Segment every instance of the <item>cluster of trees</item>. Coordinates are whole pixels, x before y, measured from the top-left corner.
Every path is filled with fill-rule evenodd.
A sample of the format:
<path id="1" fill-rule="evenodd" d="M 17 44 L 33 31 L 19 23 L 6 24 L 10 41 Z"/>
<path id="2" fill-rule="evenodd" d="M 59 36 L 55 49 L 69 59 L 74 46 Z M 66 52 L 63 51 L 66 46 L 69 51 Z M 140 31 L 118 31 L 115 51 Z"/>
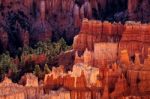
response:
<path id="1" fill-rule="evenodd" d="M 52 41 L 41 42 L 41 41 L 39 42 L 32 48 L 28 46 L 26 46 L 23 48 L 19 48 L 20 52 L 20 55 L 16 56 L 16 58 L 11 58 L 9 52 L 4 53 L 1 55 L 0 56 L 0 81 L 6 75 L 12 79 L 12 80 L 16 82 L 19 81 L 21 76 L 25 74 L 23 73 L 31 72 L 35 74 L 39 79 L 43 79 L 44 75 L 50 72 L 51 68 L 51 65 L 48 63 L 52 63 L 54 60 L 60 53 L 65 51 L 71 49 L 71 47 L 67 45 L 64 39 L 62 38 L 57 42 L 50 42 Z M 31 59 L 27 62 L 25 62 L 24 57 L 32 55 L 40 55 L 43 54 L 45 55 L 47 60 L 43 63 L 41 64 L 37 64 Z M 29 57 L 31 58 L 33 57 Z"/>
<path id="2" fill-rule="evenodd" d="M 12 77 L 12 79 L 17 77 L 18 72 L 18 68 L 16 63 L 15 65 L 15 58 L 14 60 L 11 56 L 10 58 L 9 52 L 5 52 L 7 53 L 2 53 L 4 54 L 0 55 L 0 79 L 1 81 L 3 77 L 7 74 L 7 76 Z"/>
<path id="3" fill-rule="evenodd" d="M 41 71 L 40 65 L 35 65 L 35 67 L 33 73 L 35 75 L 40 79 L 43 79 L 44 75 L 50 73 L 51 70 L 50 69 L 48 65 L 49 64 L 45 64 L 43 72 L 42 69 Z"/>
<path id="4" fill-rule="evenodd" d="M 62 52 L 66 51 L 67 50 L 71 49 L 71 46 L 68 46 L 63 38 L 62 37 L 59 41 L 51 43 L 53 42 L 49 41 L 43 42 L 41 41 L 39 42 L 32 48 L 28 46 L 25 46 L 22 50 L 22 54 L 20 55 L 26 55 L 33 54 L 37 55 L 44 54 L 47 56 L 48 60 L 49 61 L 50 61 Z M 20 49 L 21 51 L 21 48 Z"/>

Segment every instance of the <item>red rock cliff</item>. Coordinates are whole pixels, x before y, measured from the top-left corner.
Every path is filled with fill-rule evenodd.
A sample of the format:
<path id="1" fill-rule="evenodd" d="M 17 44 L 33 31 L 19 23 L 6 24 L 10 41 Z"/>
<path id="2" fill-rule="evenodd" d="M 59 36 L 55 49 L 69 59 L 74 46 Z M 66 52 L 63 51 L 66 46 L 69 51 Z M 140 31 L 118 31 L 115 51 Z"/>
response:
<path id="1" fill-rule="evenodd" d="M 122 24 L 118 23 L 113 23 L 113 24 L 108 22 L 104 22 L 92 20 L 90 22 L 88 19 L 84 19 L 82 23 L 81 31 L 80 31 L 79 35 L 77 35 L 74 39 L 73 47 L 75 50 L 84 51 L 86 47 L 87 48 L 89 49 L 87 50 L 93 50 L 94 46 L 94 43 L 99 42 L 106 42 L 117 41 L 119 40 L 124 29 L 124 26 Z"/>
<path id="2" fill-rule="evenodd" d="M 80 52 L 81 50 L 81 52 L 85 51 L 86 48 L 91 51 L 95 50 L 94 49 L 94 44 L 96 43 L 105 42 L 105 43 L 109 42 L 118 43 L 118 53 L 122 52 L 120 51 L 125 49 L 129 52 L 129 56 L 132 56 L 136 53 L 134 52 L 138 52 L 143 56 L 141 57 L 146 57 L 148 54 L 148 48 L 150 45 L 150 40 L 148 39 L 150 36 L 150 28 L 149 30 L 150 25 L 148 24 L 144 24 L 133 22 L 126 22 L 125 26 L 119 23 L 113 23 L 97 21 L 84 19 L 82 23 L 82 27 L 81 30 L 78 35 L 74 38 L 73 49 Z"/>

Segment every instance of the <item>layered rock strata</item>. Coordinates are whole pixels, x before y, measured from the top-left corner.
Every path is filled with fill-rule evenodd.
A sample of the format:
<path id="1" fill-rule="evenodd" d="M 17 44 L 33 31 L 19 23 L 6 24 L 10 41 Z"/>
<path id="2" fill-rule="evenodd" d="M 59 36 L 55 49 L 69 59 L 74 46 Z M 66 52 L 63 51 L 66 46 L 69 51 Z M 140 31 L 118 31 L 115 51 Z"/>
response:
<path id="1" fill-rule="evenodd" d="M 25 87 L 21 85 L 20 85 L 10 82 L 8 78 L 4 78 L 6 79 L 1 83 L 0 84 L 0 99 L 30 99 L 37 98 L 41 95 L 43 94 L 43 90 L 42 88 L 34 87 Z"/>
<path id="2" fill-rule="evenodd" d="M 48 89 L 53 89 L 53 87 L 58 88 L 63 86 L 63 87 L 68 89 L 71 90 L 71 94 L 73 91 L 77 96 L 76 97 L 86 97 L 84 96 L 87 92 L 87 90 L 90 90 L 88 94 L 88 95 L 92 95 L 92 97 L 99 97 L 103 99 L 116 98 L 114 99 L 127 98 L 131 98 L 135 99 L 137 98 L 142 99 L 140 98 L 145 98 L 145 99 L 149 97 L 149 92 L 150 90 L 148 85 L 150 80 L 149 79 L 149 65 L 146 64 L 149 64 L 145 62 L 145 64 L 141 64 L 141 62 L 137 62 L 138 60 L 138 55 L 135 57 L 137 57 L 135 63 L 128 62 L 130 63 L 126 64 L 126 60 L 131 61 L 125 58 L 121 60 L 123 60 L 123 62 L 119 65 L 115 63 L 110 66 L 104 65 L 106 66 L 102 68 L 98 68 L 90 67 L 90 66 L 86 64 L 82 64 L 83 62 L 84 61 L 79 62 L 81 63 L 79 64 L 74 65 L 73 70 L 72 72 L 64 73 L 59 70 L 59 68 L 54 71 L 54 70 L 49 74 L 45 76 L 45 82 L 44 80 L 45 87 L 48 91 Z M 99 96 L 95 96 L 95 94 L 89 94 L 95 92 Z M 147 59 L 145 59 L 145 61 L 149 60 L 149 58 Z M 75 93 L 75 89 L 76 91 L 78 93 Z M 97 92 L 99 89 L 99 92 L 97 93 Z M 79 95 L 80 93 L 80 96 L 77 95 Z"/>
<path id="3" fill-rule="evenodd" d="M 18 82 L 21 84 L 27 87 L 38 87 L 38 78 L 34 75 L 32 73 L 28 73 L 26 74 L 23 76 L 22 76 L 20 81 Z"/>
<path id="4" fill-rule="evenodd" d="M 118 54 L 119 55 L 121 51 L 122 50 L 127 49 L 129 56 L 130 57 L 135 55 L 135 52 L 138 52 L 144 59 L 148 53 L 148 49 L 150 42 L 148 38 L 149 38 L 150 33 L 149 28 L 149 24 L 144 24 L 133 22 L 126 22 L 126 24 L 125 25 L 118 23 L 113 23 L 97 21 L 84 19 L 82 23 L 82 27 L 80 32 L 79 35 L 75 36 L 74 38 L 73 49 L 79 52 L 84 52 L 86 48 L 91 51 L 95 51 L 94 45 L 96 45 L 96 43 L 103 42 L 104 42 L 107 44 L 108 42 L 112 42 L 117 44 Z"/>
<path id="5" fill-rule="evenodd" d="M 116 42 L 120 40 L 121 38 L 121 36 L 124 30 L 124 26 L 122 24 L 118 23 L 116 23 L 112 24 L 108 22 L 104 22 L 93 20 L 84 19 L 82 23 L 82 25 L 80 33 L 76 36 L 75 36 L 74 40 L 73 47 L 75 50 L 83 51 L 87 48 L 89 50 L 94 50 L 94 43 L 103 42 Z"/>
<path id="6" fill-rule="evenodd" d="M 35 87 L 26 87 L 16 84 L 12 83 L 12 81 L 7 78 L 1 83 L 0 84 L 1 93 L 0 94 L 0 98 L 23 99 L 34 99 L 32 98 L 41 99 L 56 99 L 56 98 L 60 99 L 64 98 L 65 99 L 84 99 L 82 98 L 89 99 L 107 99 L 116 98 L 114 99 L 131 98 L 135 99 L 137 98 L 142 99 L 142 98 L 146 99 L 149 98 L 149 94 L 150 90 L 149 83 L 150 79 L 149 74 L 149 63 L 150 57 L 146 58 L 144 64 L 141 64 L 138 59 L 138 55 L 135 57 L 137 57 L 135 63 L 129 64 L 120 64 L 115 63 L 110 66 L 106 66 L 102 68 L 98 68 L 92 67 L 87 64 L 82 63 L 74 65 L 72 70 L 67 73 L 64 72 L 64 68 L 62 66 L 57 68 L 53 68 L 51 72 L 50 73 L 45 75 L 44 83 L 44 90 L 47 94 L 43 93 L 43 89 L 40 88 L 43 86 Z M 33 82 L 32 78 L 36 78 L 34 77 L 30 78 L 30 76 L 24 76 L 24 77 L 29 86 L 33 83 L 29 82 L 32 81 Z M 30 81 L 26 80 L 27 78 L 31 80 Z M 127 58 L 123 59 L 121 60 L 127 60 L 125 59 Z M 35 79 L 34 82 L 36 81 Z"/>
<path id="7" fill-rule="evenodd" d="M 93 86 L 93 87 L 97 87 L 97 88 L 101 87 L 101 85 L 97 83 L 100 82 L 97 78 L 98 75 L 99 77 L 99 70 L 98 68 L 90 67 L 86 65 L 78 64 L 77 64 L 73 66 L 73 71 L 68 72 L 68 74 L 64 73 L 61 68 L 53 68 L 52 72 L 49 74 L 45 76 L 45 81 L 44 79 L 45 86 L 51 86 L 49 87 L 60 86 L 64 86 L 64 87 L 72 90 L 73 89 L 81 89 L 85 90 L 88 86 L 89 88 Z"/>

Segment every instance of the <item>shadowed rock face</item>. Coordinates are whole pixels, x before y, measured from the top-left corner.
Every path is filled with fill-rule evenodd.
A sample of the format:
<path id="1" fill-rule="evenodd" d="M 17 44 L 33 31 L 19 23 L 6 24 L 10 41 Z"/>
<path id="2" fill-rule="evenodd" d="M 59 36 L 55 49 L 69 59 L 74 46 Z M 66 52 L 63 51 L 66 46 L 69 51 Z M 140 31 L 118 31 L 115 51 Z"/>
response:
<path id="1" fill-rule="evenodd" d="M 150 11 L 150 1 L 148 0 L 128 0 L 128 9 L 129 15 L 128 15 L 130 20 L 138 21 L 149 22 L 150 20 L 150 13 L 149 15 Z"/>
<path id="2" fill-rule="evenodd" d="M 72 44 L 73 38 L 79 32 L 81 25 L 82 20 L 83 18 L 94 19 L 104 20 L 115 21 L 120 21 L 124 22 L 129 19 L 130 20 L 141 21 L 146 22 L 150 21 L 149 12 L 150 4 L 149 0 L 95 0 L 43 0 L 20 0 L 22 1 L 14 0 L 2 0 L 0 3 L 0 27 L 5 31 L 2 33 L 7 33 L 8 37 L 8 45 L 4 44 L 1 40 L 2 46 L 4 46 L 8 48 L 12 53 L 17 54 L 16 50 L 20 47 L 24 46 L 23 42 L 25 41 L 21 38 L 26 32 L 30 35 L 24 40 L 30 42 L 29 45 L 32 45 L 38 41 L 50 39 L 52 39 L 52 41 L 56 41 L 62 37 L 64 37 L 68 44 Z"/>
<path id="3" fill-rule="evenodd" d="M 8 6 L 3 6 L 1 7 L 0 26 L 4 31 L 3 33 L 7 34 L 7 38 L 8 39 L 7 42 L 8 42 L 6 46 L 6 42 L 1 44 L 4 46 L 5 45 L 5 49 L 2 50 L 4 50 L 8 49 L 15 54 L 17 53 L 16 51 L 18 47 L 22 47 L 23 45 L 23 41 L 22 36 L 26 33 L 23 31 L 30 31 L 30 25 L 29 21 L 30 22 L 28 17 L 27 16 L 26 8 L 22 7 L 21 4 L 17 3 L 15 5 L 11 3 L 12 4 L 6 5 Z M 3 39 L 6 39 L 6 38 L 1 38 L 2 40 L 0 41 L 7 41 Z M 26 39 L 28 39 L 27 37 Z"/>

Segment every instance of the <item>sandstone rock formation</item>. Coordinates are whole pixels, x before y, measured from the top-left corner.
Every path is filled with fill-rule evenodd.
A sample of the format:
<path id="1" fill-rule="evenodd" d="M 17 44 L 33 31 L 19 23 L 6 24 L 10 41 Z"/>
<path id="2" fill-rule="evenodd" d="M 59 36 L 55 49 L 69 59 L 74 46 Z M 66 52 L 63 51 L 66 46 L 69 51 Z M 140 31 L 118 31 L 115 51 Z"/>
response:
<path id="1" fill-rule="evenodd" d="M 129 56 L 127 50 L 122 50 L 120 54 L 120 61 L 122 64 L 126 64 L 127 66 L 130 65 L 130 61 Z"/>
<path id="2" fill-rule="evenodd" d="M 128 0 L 128 7 L 129 19 L 132 20 L 137 21 L 141 20 L 145 22 L 147 22 L 149 19 L 150 21 L 149 17 L 149 13 L 148 15 L 149 11 L 150 4 L 149 0 L 142 0 L 144 1 L 136 0 Z"/>
<path id="3" fill-rule="evenodd" d="M 108 79 L 109 81 L 108 76 L 109 78 L 108 72 L 106 72 L 105 84 L 103 94 L 102 99 L 109 99 L 110 98 L 110 94 L 109 96 L 110 93 L 109 90 Z"/>
<path id="4" fill-rule="evenodd" d="M 127 0 L 57 0 L 25 0 L 21 1 L 15 0 L 3 0 L 0 4 L 0 40 L 1 44 L 4 48 L 3 51 L 8 47 L 12 48 L 15 45 L 15 50 L 19 47 L 29 45 L 33 41 L 42 41 L 52 39 L 52 33 L 56 35 L 55 41 L 61 36 L 65 37 L 69 42 L 74 35 L 75 35 L 81 26 L 81 32 L 74 39 L 73 49 L 75 51 L 75 60 L 74 65 L 71 71 L 65 72 L 63 67 L 52 68 L 50 73 L 45 75 L 44 86 L 38 86 L 38 80 L 33 74 L 28 74 L 22 77 L 21 82 L 24 86 L 12 83 L 13 82 L 6 77 L 0 85 L 0 98 L 3 99 L 50 99 L 88 99 L 106 99 L 113 98 L 117 99 L 128 98 L 143 99 L 141 98 L 149 99 L 150 85 L 150 71 L 150 49 L 148 49 L 150 45 L 150 24 L 143 24 L 139 22 L 126 22 L 125 25 L 118 23 L 111 23 L 107 21 L 97 21 L 93 20 L 89 21 L 88 19 L 94 18 L 99 19 L 105 19 L 112 20 L 109 18 L 115 18 L 114 14 L 120 12 L 125 14 Z M 148 0 L 128 0 L 128 7 L 129 19 L 134 20 L 141 20 L 145 22 L 149 21 L 149 6 L 150 4 Z M 26 62 L 32 61 L 38 64 L 45 63 L 47 57 L 43 54 L 37 55 L 30 54 L 22 57 Z M 61 60 L 59 60 L 60 64 L 67 62 L 70 58 L 63 56 Z M 83 20 L 81 25 L 81 21 L 84 17 L 89 18 Z M 44 93 L 42 88 L 44 88 L 46 93 Z M 67 55 L 71 57 L 73 55 Z M 117 14 L 116 16 L 121 16 Z M 125 20 L 124 18 L 120 20 Z"/>
<path id="5" fill-rule="evenodd" d="M 94 54 L 95 64 L 101 64 L 102 61 L 111 62 L 111 61 L 115 61 L 117 58 L 117 54 L 118 50 L 117 47 L 117 43 L 95 43 L 94 46 Z"/>
<path id="6" fill-rule="evenodd" d="M 101 82 L 104 90 L 102 97 L 108 99 L 109 95 L 111 98 L 120 99 L 122 94 L 126 96 L 124 97 L 142 98 L 140 97 L 148 98 L 149 96 L 149 86 L 146 84 L 149 84 L 149 76 L 145 76 L 148 75 L 150 62 L 149 63 L 150 58 L 149 54 L 150 54 L 149 44 L 149 40 L 147 39 L 149 36 L 149 24 L 144 24 L 133 22 L 128 22 L 124 25 L 121 25 L 122 28 L 119 31 L 113 24 L 106 22 L 98 22 L 103 25 L 101 26 L 100 24 L 101 30 L 108 36 L 104 36 L 103 32 L 93 32 L 96 27 L 96 22 L 85 19 L 82 24 L 82 28 L 79 34 L 74 38 L 74 42 L 73 47 L 76 52 L 75 55 L 75 64 L 78 63 L 84 63 L 88 65 L 94 66 L 98 66 L 100 70 L 100 79 L 103 79 Z M 107 81 L 107 85 L 103 85 L 106 83 L 105 79 L 108 77 Z M 107 39 L 107 41 L 102 41 L 103 38 Z M 83 54 L 82 56 L 80 52 L 84 53 Z M 88 38 L 92 37 L 92 40 Z M 97 63 L 95 60 L 98 59 Z M 95 37 L 94 39 L 93 41 L 93 37 Z M 114 64 L 112 63 L 117 62 Z"/>
<path id="7" fill-rule="evenodd" d="M 66 89 L 60 89 L 57 91 L 50 91 L 49 94 L 43 95 L 38 98 L 41 99 L 71 99 L 74 97 L 71 97 L 71 95 L 70 91 L 64 90 Z"/>
<path id="8" fill-rule="evenodd" d="M 126 22 L 126 24 L 125 25 L 118 23 L 113 23 L 97 21 L 90 20 L 84 19 L 82 23 L 82 27 L 80 33 L 76 36 L 74 38 L 73 49 L 76 51 L 84 53 L 82 52 L 84 52 L 86 48 L 91 51 L 94 51 L 94 45 L 96 45 L 96 43 L 103 42 L 112 42 L 117 44 L 117 50 L 118 50 L 116 54 L 120 55 L 121 50 L 127 49 L 127 50 L 129 53 L 129 57 L 135 56 L 135 52 L 139 53 L 142 57 L 143 58 L 147 57 L 149 44 L 150 43 L 148 39 L 149 37 L 150 32 L 149 29 L 149 24 L 144 24 L 133 22 Z"/>
<path id="9" fill-rule="evenodd" d="M 115 97 L 119 96 L 124 93 L 128 90 L 128 87 L 127 82 L 123 74 L 118 78 L 118 79 L 116 83 L 114 92 L 112 94 L 113 97 Z"/>
<path id="10" fill-rule="evenodd" d="M 38 88 L 34 87 L 36 88 L 32 87 L 26 87 L 13 83 L 9 80 L 8 79 L 7 77 L 1 84 L 0 82 L 0 98 L 3 99 L 30 99 L 37 98 L 43 94 L 43 90 L 40 88 Z"/>
<path id="11" fill-rule="evenodd" d="M 23 32 L 21 36 L 21 41 L 22 39 L 23 46 L 28 46 L 29 44 L 29 35 L 28 31 L 21 31 Z"/>
<path id="12" fill-rule="evenodd" d="M 118 52 L 117 48 L 117 44 L 113 43 L 95 43 L 94 46 L 94 52 L 90 51 L 89 51 L 86 49 L 83 54 L 84 55 L 79 57 L 78 52 L 76 52 L 75 59 L 75 63 L 84 63 L 88 65 L 99 67 L 107 63 L 107 62 L 111 62 L 116 60 L 117 58 L 117 52 Z"/>
<path id="13" fill-rule="evenodd" d="M 149 77 L 145 75 L 148 75 L 145 73 L 148 73 L 149 69 L 147 66 L 144 66 L 142 69 L 142 67 L 138 69 L 134 69 L 128 70 L 128 77 L 127 75 L 128 79 L 128 80 L 130 84 L 130 88 L 131 88 L 130 92 L 134 94 L 140 92 L 141 94 L 146 93 L 147 93 L 150 87 L 146 85 L 149 83 Z M 142 74 L 142 78 L 141 76 Z"/>
<path id="14" fill-rule="evenodd" d="M 134 52 L 142 52 L 140 53 L 144 59 L 145 56 L 146 58 L 147 53 L 148 55 L 149 40 L 146 38 L 149 37 L 149 32 L 150 34 L 148 27 L 149 29 L 149 24 L 143 24 L 131 22 L 127 22 L 129 23 L 126 23 L 125 28 L 126 28 L 124 32 L 122 33 L 122 37 L 120 42 L 119 45 L 121 50 L 124 49 L 128 49 L 129 54 L 130 56 L 134 55 Z"/>
<path id="15" fill-rule="evenodd" d="M 109 0 L 73 0 L 75 1 L 69 0 L 39 0 L 33 1 L 35 0 L 24 0 L 20 1 L 16 0 L 2 0 L 0 6 L 1 6 L 0 17 L 1 21 L 0 22 L 2 24 L 0 27 L 3 27 L 5 32 L 8 34 L 10 43 L 11 43 L 9 49 L 14 50 L 11 52 L 14 52 L 18 47 L 23 46 L 22 43 L 22 39 L 20 39 L 16 36 L 16 32 L 17 33 L 23 30 L 28 32 L 29 34 L 30 41 L 35 43 L 37 41 L 42 40 L 46 40 L 51 38 L 53 41 L 57 41 L 60 37 L 64 37 L 68 44 L 72 44 L 73 38 L 79 31 L 81 26 L 81 20 L 84 18 L 93 19 L 97 19 L 113 21 L 126 21 L 127 19 L 127 15 L 130 20 L 131 20 L 147 22 L 150 21 L 149 16 L 149 9 L 150 4 L 148 0 L 144 0 L 140 2 L 140 0 L 115 0 L 117 1 Z M 112 39 L 116 40 L 120 40 L 120 32 L 116 32 L 117 30 L 115 29 L 122 30 L 121 25 L 115 24 L 112 25 L 108 22 L 104 22 L 103 25 L 104 33 L 102 33 L 98 36 L 102 36 L 101 41 L 111 41 Z M 95 42 L 95 37 L 91 36 L 88 36 L 87 39 L 92 39 L 88 42 L 90 47 L 91 45 L 91 41 Z M 15 26 L 13 20 L 18 21 L 21 26 L 22 27 L 19 27 Z M 115 33 L 110 33 L 110 31 L 113 31 L 119 35 L 112 38 L 113 34 Z M 14 36 L 17 41 L 13 40 Z M 20 34 L 21 35 L 25 35 L 21 32 Z M 14 29 L 15 27 L 15 31 L 13 31 Z M 97 28 L 100 29 L 101 31 L 101 28 Z M 19 44 L 16 43 L 19 42 Z"/>
<path id="16" fill-rule="evenodd" d="M 90 67 L 85 64 L 77 64 L 73 66 L 73 68 L 72 72 L 64 73 L 58 72 L 56 71 L 60 69 L 59 68 L 54 70 L 53 68 L 52 73 L 49 74 L 45 76 L 44 85 L 46 89 L 49 89 L 55 86 L 56 87 L 61 86 L 70 90 L 68 94 L 70 93 L 70 95 L 71 99 L 76 99 L 74 98 L 80 99 L 84 98 L 87 99 L 91 99 L 92 97 L 96 99 L 99 99 L 101 97 L 101 93 L 100 95 L 99 91 L 102 86 L 102 82 L 97 78 L 99 74 L 99 70 L 98 68 Z M 54 73 L 57 73 L 58 76 L 54 75 Z M 87 90 L 90 89 L 90 91 Z"/>
<path id="17" fill-rule="evenodd" d="M 140 92 L 148 92 L 150 89 L 150 87 L 148 86 L 150 82 L 149 78 L 150 80 L 149 74 L 149 70 L 148 72 L 149 68 L 150 67 L 146 67 L 142 69 L 139 73 L 139 77 L 140 83 L 138 85 Z"/>
<path id="18" fill-rule="evenodd" d="M 23 2 L 24 6 L 25 6 L 29 9 L 31 9 L 32 8 L 33 0 L 23 0 Z"/>
<path id="19" fill-rule="evenodd" d="M 27 73 L 29 74 L 24 74 L 26 75 L 22 76 L 20 81 L 18 82 L 21 84 L 26 86 L 27 87 L 38 87 L 38 78 L 34 75 L 31 73 Z"/>
<path id="20" fill-rule="evenodd" d="M 58 68 L 58 69 L 53 68 L 52 73 L 49 74 L 45 76 L 44 82 L 45 86 L 50 87 L 50 88 L 54 86 L 59 86 L 61 85 L 72 90 L 73 89 L 86 89 L 88 86 L 89 88 L 93 86 L 93 87 L 97 87 L 97 88 L 101 87 L 100 84 L 96 83 L 98 82 L 97 76 L 99 75 L 99 70 L 98 68 L 90 67 L 89 67 L 85 65 L 84 67 L 84 64 L 78 64 L 73 66 L 73 71 L 68 73 L 69 74 L 66 74 L 60 71 L 62 71 L 62 70 Z"/>
<path id="21" fill-rule="evenodd" d="M 92 20 L 89 21 L 88 19 L 84 19 L 82 23 L 81 31 L 80 31 L 79 35 L 78 35 L 74 38 L 74 42 L 73 47 L 75 50 L 83 51 L 87 48 L 89 50 L 94 50 L 94 43 L 99 42 L 112 42 L 119 41 L 121 38 L 122 33 L 124 29 L 124 26 L 122 24 L 118 23 L 116 23 L 112 24 L 108 22 L 104 22 Z"/>
<path id="22" fill-rule="evenodd" d="M 149 98 L 149 93 L 150 89 L 149 84 L 150 79 L 149 74 L 150 69 L 149 68 L 149 61 L 148 61 L 150 57 L 144 60 L 146 61 L 145 64 L 141 64 L 138 60 L 134 61 L 134 63 L 126 65 L 126 64 L 123 65 L 119 63 L 109 64 L 110 66 L 106 65 L 102 68 L 98 68 L 92 67 L 87 64 L 89 61 L 85 64 L 81 62 L 80 64 L 74 64 L 72 71 L 70 71 L 66 73 L 64 70 L 63 66 L 57 67 L 58 68 L 53 68 L 51 72 L 50 73 L 45 75 L 44 83 L 44 87 L 43 87 L 46 93 L 43 93 L 43 89 L 40 88 L 43 86 L 35 87 L 26 87 L 16 84 L 12 83 L 12 81 L 7 78 L 1 83 L 0 84 L 1 93 L 0 94 L 0 98 L 5 99 L 4 97 L 13 99 L 15 98 L 20 99 L 21 96 L 22 98 L 23 99 L 34 99 L 32 98 L 41 99 L 53 99 L 57 98 L 59 99 L 63 98 L 74 99 L 84 99 L 82 98 L 89 99 L 93 99 L 91 98 L 98 99 L 105 99 L 116 98 L 114 99 L 131 98 L 135 99 L 137 98 L 141 99 L 142 98 L 146 99 Z M 37 80 L 31 78 L 31 75 L 27 75 L 23 77 L 22 78 L 26 80 L 26 82 L 31 81 L 36 81 Z M 88 49 L 85 55 L 89 55 Z M 91 59 L 88 57 L 84 58 L 87 59 Z M 30 84 L 31 86 L 31 83 L 29 82 L 28 85 Z M 7 93 L 4 92 L 7 90 Z M 15 91 L 13 90 L 11 89 L 15 89 Z"/>
<path id="23" fill-rule="evenodd" d="M 3 28 L 0 28 L 0 39 L 1 47 L 4 47 L 0 49 L 3 50 L 4 49 L 5 51 L 8 47 L 8 35 L 4 30 Z"/>

